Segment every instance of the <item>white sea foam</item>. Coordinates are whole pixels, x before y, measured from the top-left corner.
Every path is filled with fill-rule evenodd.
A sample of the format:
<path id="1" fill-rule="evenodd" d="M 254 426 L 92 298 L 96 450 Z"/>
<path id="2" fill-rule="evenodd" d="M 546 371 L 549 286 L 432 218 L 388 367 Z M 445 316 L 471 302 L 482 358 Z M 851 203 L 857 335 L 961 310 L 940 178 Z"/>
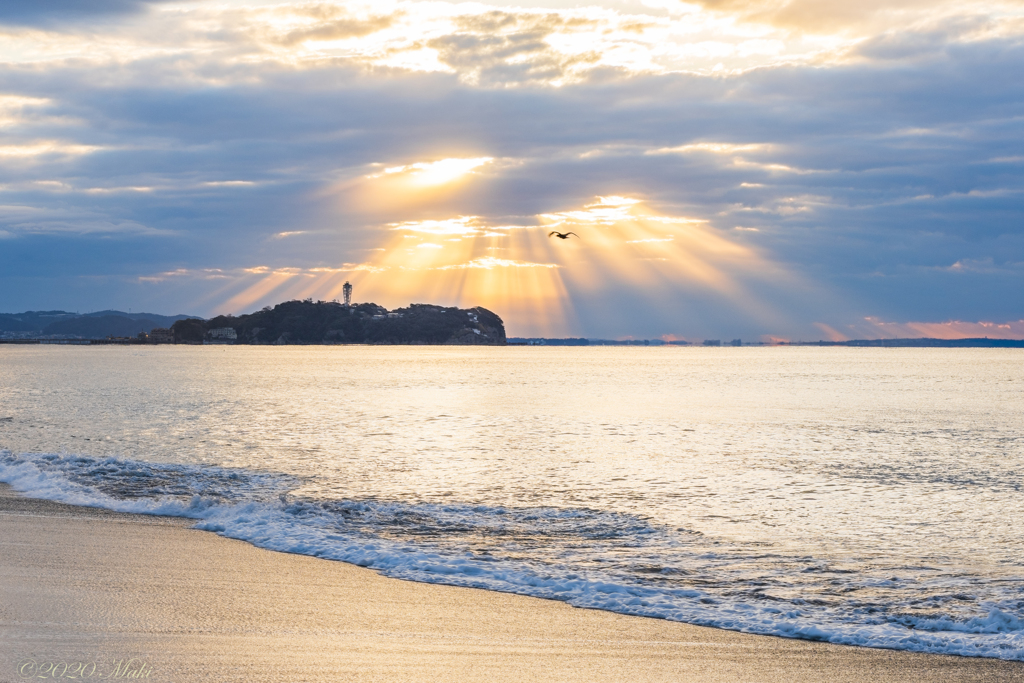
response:
<path id="1" fill-rule="evenodd" d="M 370 500 L 353 501 L 309 500 L 289 494 L 299 483 L 291 476 L 237 469 L 57 455 L 0 453 L 0 480 L 30 496 L 127 512 L 180 516 L 197 520 L 195 526 L 268 549 L 348 562 L 402 579 L 488 589 L 560 600 L 573 605 L 748 632 L 846 644 L 950 654 L 1024 660 L 1024 593 L 1021 582 L 952 574 L 927 567 L 862 567 L 855 571 L 812 557 L 793 557 L 720 542 L 684 531 L 661 528 L 639 517 L 591 510 L 448 505 Z"/>

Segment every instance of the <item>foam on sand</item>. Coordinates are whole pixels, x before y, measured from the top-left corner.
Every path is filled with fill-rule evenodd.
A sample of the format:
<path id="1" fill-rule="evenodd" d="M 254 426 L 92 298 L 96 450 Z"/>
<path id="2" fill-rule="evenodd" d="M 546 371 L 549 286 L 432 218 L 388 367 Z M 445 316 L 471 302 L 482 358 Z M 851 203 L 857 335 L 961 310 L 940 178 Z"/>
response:
<path id="1" fill-rule="evenodd" d="M 523 508 L 369 500 L 313 500 L 292 494 L 301 483 L 292 476 L 269 472 L 57 454 L 14 454 L 0 450 L 0 479 L 28 496 L 125 512 L 179 516 L 196 520 L 196 527 L 269 549 L 341 561 L 373 569 L 387 576 L 423 582 L 472 587 L 560 600 L 573 605 L 753 633 L 912 651 L 1024 660 L 1021 581 L 986 581 L 924 567 L 882 567 L 877 571 L 852 572 L 820 558 L 789 556 L 762 548 L 739 547 L 684 530 L 664 528 L 640 517 L 585 509 Z"/>

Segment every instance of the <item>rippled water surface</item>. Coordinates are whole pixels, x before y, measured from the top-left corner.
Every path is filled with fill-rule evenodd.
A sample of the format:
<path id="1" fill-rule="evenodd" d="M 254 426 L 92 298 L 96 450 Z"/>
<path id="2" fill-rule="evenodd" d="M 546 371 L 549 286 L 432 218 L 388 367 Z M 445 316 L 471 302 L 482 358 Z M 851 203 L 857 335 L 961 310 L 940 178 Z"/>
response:
<path id="1" fill-rule="evenodd" d="M 34 495 L 97 505 L 195 517 L 199 526 L 266 547 L 355 562 L 395 576 L 553 597 L 575 604 L 749 631 L 899 648 L 1024 659 L 1024 353 L 1010 349 L 277 347 L 56 348 L 0 346 L 0 479 Z"/>

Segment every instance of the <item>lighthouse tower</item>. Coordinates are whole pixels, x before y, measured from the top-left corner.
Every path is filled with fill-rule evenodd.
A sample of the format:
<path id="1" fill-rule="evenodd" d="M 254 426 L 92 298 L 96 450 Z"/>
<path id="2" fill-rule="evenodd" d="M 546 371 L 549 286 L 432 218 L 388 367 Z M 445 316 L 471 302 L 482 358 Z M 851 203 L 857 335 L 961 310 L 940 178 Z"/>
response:
<path id="1" fill-rule="evenodd" d="M 353 287 L 350 283 L 346 281 L 343 286 L 343 290 L 344 304 L 347 307 L 351 306 L 351 299 Z"/>

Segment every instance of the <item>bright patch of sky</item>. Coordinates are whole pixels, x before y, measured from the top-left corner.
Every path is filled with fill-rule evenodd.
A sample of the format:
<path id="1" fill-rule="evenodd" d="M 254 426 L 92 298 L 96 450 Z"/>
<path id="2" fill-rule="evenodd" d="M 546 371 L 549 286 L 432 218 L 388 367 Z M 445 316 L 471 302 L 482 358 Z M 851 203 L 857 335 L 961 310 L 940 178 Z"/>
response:
<path id="1" fill-rule="evenodd" d="M 944 335 L 1019 329 L 1024 277 L 1024 5 L 1018 2 L 778 0 L 623 0 L 619 2 L 339 2 L 54 0 L 4 3 L 0 24 L 0 310 L 146 308 L 165 312 L 238 313 L 292 296 L 334 298 L 347 278 L 357 284 L 357 298 L 394 307 L 417 297 L 436 303 L 493 306 L 513 334 L 808 338 L 900 334 L 915 330 Z M 547 236 L 551 230 L 576 232 L 567 241 Z"/>

